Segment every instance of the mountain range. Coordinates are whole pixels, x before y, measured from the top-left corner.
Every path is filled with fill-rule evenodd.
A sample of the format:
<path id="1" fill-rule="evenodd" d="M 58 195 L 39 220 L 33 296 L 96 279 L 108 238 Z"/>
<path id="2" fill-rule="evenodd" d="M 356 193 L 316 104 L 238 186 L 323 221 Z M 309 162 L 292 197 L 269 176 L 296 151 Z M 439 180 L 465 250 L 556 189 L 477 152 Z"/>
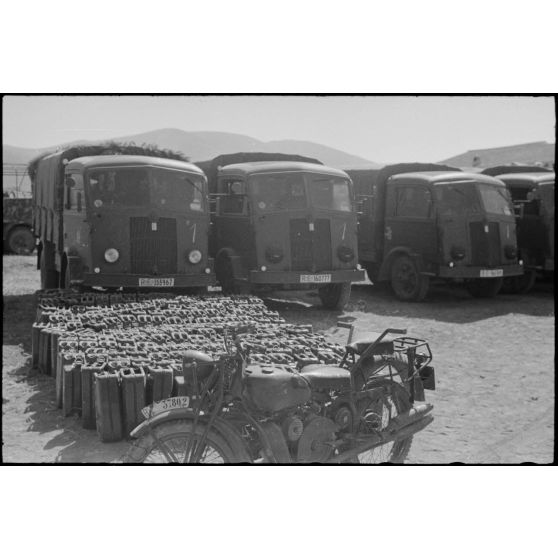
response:
<path id="1" fill-rule="evenodd" d="M 465 153 L 449 158 L 440 162 L 451 166 L 464 167 L 479 167 L 484 168 L 492 166 L 516 163 L 532 164 L 536 163 L 553 164 L 555 160 L 555 145 L 547 142 L 541 141 L 502 147 L 470 150 Z"/>
<path id="2" fill-rule="evenodd" d="M 128 143 L 133 142 L 137 145 L 146 144 L 181 152 L 193 162 L 211 159 L 220 154 L 242 152 L 276 152 L 301 155 L 317 159 L 329 166 L 342 169 L 379 168 L 384 165 L 318 143 L 296 140 L 280 140 L 265 142 L 246 135 L 220 132 L 192 132 L 171 128 L 166 128 L 128 136 L 106 139 Z M 509 146 L 485 149 L 474 149 L 462 154 L 446 159 L 442 163 L 464 168 L 483 167 L 512 163 L 531 163 L 540 162 L 550 164 L 554 163 L 555 144 L 542 141 Z M 3 190 L 30 191 L 30 184 L 25 172 L 25 166 L 34 158 L 43 153 L 49 153 L 70 145 L 103 142 L 97 141 L 77 140 L 64 146 L 54 146 L 34 149 L 3 145 L 3 161 L 4 165 Z"/>
<path id="3" fill-rule="evenodd" d="M 295 140 L 281 140 L 264 142 L 249 136 L 237 134 L 218 132 L 189 132 L 172 128 L 151 131 L 134 135 L 106 139 L 126 143 L 133 142 L 137 145 L 146 144 L 181 152 L 193 162 L 211 159 L 221 154 L 240 152 L 276 152 L 302 155 L 320 160 L 325 164 L 337 168 L 349 168 L 356 167 L 379 168 L 381 165 L 363 158 L 320 144 L 312 142 Z M 51 152 L 57 150 L 60 146 L 37 149 L 29 149 L 3 145 L 3 158 L 4 164 L 25 164 L 38 155 L 45 152 Z M 99 143 L 84 140 L 72 142 L 68 144 Z"/>

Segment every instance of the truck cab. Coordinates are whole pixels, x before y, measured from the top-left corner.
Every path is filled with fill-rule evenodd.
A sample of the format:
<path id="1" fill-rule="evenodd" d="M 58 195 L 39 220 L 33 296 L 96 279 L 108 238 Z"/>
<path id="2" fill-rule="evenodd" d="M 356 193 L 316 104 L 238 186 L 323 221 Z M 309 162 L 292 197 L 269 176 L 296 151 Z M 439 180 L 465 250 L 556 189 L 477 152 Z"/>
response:
<path id="1" fill-rule="evenodd" d="M 372 282 L 390 281 L 393 291 L 400 300 L 419 301 L 426 297 L 431 279 L 463 282 L 473 296 L 494 296 L 500 289 L 504 277 L 522 274 L 522 267 L 518 261 L 514 215 L 509 195 L 502 181 L 486 176 L 434 165 L 406 164 L 387 167 L 378 173 L 359 220 L 359 251 L 361 263 L 366 269 Z"/>
<path id="2" fill-rule="evenodd" d="M 358 269 L 357 240 L 357 218 L 354 206 L 351 180 L 345 172 L 322 165 L 296 161 L 256 161 L 225 165 L 219 168 L 216 177 L 216 214 L 214 218 L 214 251 L 217 277 L 225 292 L 250 292 L 268 289 L 317 289 L 323 305 L 328 308 L 343 308 L 350 297 L 351 282 L 364 280 L 364 272 Z"/>
<path id="3" fill-rule="evenodd" d="M 531 289 L 536 279 L 537 274 L 550 275 L 554 274 L 554 215 L 555 211 L 554 198 L 555 173 L 546 168 L 510 165 L 485 169 L 483 173 L 497 178 L 506 184 L 512 198 L 517 226 L 517 233 L 519 256 L 524 262 L 524 275 L 506 282 L 504 288 L 511 293 L 526 293 Z"/>
<path id="4" fill-rule="evenodd" d="M 137 155 L 94 155 L 61 160 L 58 153 L 39 161 L 34 187 L 35 209 L 35 229 L 40 231 L 41 245 L 40 264 L 43 288 L 78 286 L 82 287 L 127 288 L 137 290 L 159 288 L 204 288 L 215 283 L 212 261 L 208 253 L 209 213 L 206 177 L 200 169 L 185 161 Z"/>

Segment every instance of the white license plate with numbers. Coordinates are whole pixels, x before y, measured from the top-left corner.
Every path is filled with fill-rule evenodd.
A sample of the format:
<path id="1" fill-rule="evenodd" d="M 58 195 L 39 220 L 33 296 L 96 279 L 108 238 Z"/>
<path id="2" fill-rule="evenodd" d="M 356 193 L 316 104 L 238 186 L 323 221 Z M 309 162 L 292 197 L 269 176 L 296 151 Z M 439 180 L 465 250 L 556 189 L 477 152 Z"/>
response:
<path id="1" fill-rule="evenodd" d="M 502 277 L 503 275 L 503 269 L 495 269 L 491 270 L 480 270 L 480 277 L 483 278 L 487 278 Z"/>
<path id="2" fill-rule="evenodd" d="M 331 283 L 331 274 L 312 274 L 304 275 L 304 274 L 300 276 L 300 283 Z"/>
<path id="3" fill-rule="evenodd" d="M 139 278 L 139 286 L 152 287 L 170 287 L 174 286 L 174 278 Z"/>
<path id="4" fill-rule="evenodd" d="M 178 397 L 174 397 L 153 403 L 152 405 L 145 407 L 141 410 L 141 412 L 145 418 L 148 418 L 162 412 L 167 411 L 174 409 L 184 408 L 188 408 L 190 403 L 190 398 L 186 396 L 180 396 Z"/>

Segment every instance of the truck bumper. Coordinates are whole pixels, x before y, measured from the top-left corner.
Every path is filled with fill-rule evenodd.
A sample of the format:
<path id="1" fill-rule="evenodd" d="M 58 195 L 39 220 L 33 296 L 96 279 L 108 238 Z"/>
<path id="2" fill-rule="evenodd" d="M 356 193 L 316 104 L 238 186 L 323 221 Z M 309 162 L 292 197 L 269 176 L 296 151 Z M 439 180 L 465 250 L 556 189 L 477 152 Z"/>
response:
<path id="1" fill-rule="evenodd" d="M 165 288 L 174 288 L 203 287 L 215 285 L 216 281 L 215 273 L 190 275 L 179 274 L 159 276 L 122 274 L 85 273 L 82 284 L 88 286 L 97 286 L 113 288 L 123 287 L 128 288 L 142 289 Z M 140 285 L 140 280 L 143 284 Z"/>
<path id="2" fill-rule="evenodd" d="M 316 273 L 295 271 L 251 271 L 249 275 L 249 281 L 253 284 L 264 284 L 269 285 L 280 284 L 299 285 L 303 287 L 335 283 L 346 283 L 359 282 L 365 280 L 365 275 L 363 270 L 335 270 L 333 271 L 324 271 Z"/>
<path id="3" fill-rule="evenodd" d="M 445 278 L 464 279 L 485 278 L 505 277 L 523 275 L 524 271 L 523 266 L 516 264 L 518 265 L 507 265 L 491 267 L 473 266 L 456 266 L 452 268 L 448 267 L 440 267 L 437 276 Z"/>

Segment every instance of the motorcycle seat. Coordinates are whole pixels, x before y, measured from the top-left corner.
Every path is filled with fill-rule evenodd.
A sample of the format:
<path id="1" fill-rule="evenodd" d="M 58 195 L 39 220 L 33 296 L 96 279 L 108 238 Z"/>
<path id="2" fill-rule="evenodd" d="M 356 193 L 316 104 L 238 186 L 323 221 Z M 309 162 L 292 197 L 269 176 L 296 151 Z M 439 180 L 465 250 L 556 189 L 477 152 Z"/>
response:
<path id="1" fill-rule="evenodd" d="M 368 332 L 365 338 L 361 338 L 354 341 L 347 345 L 346 346 L 346 351 L 351 354 L 362 355 L 370 345 L 372 345 L 381 334 L 374 332 Z M 377 354 L 387 354 L 393 352 L 393 348 L 394 340 L 398 337 L 392 334 L 388 334 L 376 345 Z"/>
<path id="2" fill-rule="evenodd" d="M 304 366 L 299 373 L 309 382 L 311 389 L 315 390 L 334 389 L 350 389 L 351 381 L 351 376 L 349 370 L 333 366 L 321 365 L 312 365 Z"/>

